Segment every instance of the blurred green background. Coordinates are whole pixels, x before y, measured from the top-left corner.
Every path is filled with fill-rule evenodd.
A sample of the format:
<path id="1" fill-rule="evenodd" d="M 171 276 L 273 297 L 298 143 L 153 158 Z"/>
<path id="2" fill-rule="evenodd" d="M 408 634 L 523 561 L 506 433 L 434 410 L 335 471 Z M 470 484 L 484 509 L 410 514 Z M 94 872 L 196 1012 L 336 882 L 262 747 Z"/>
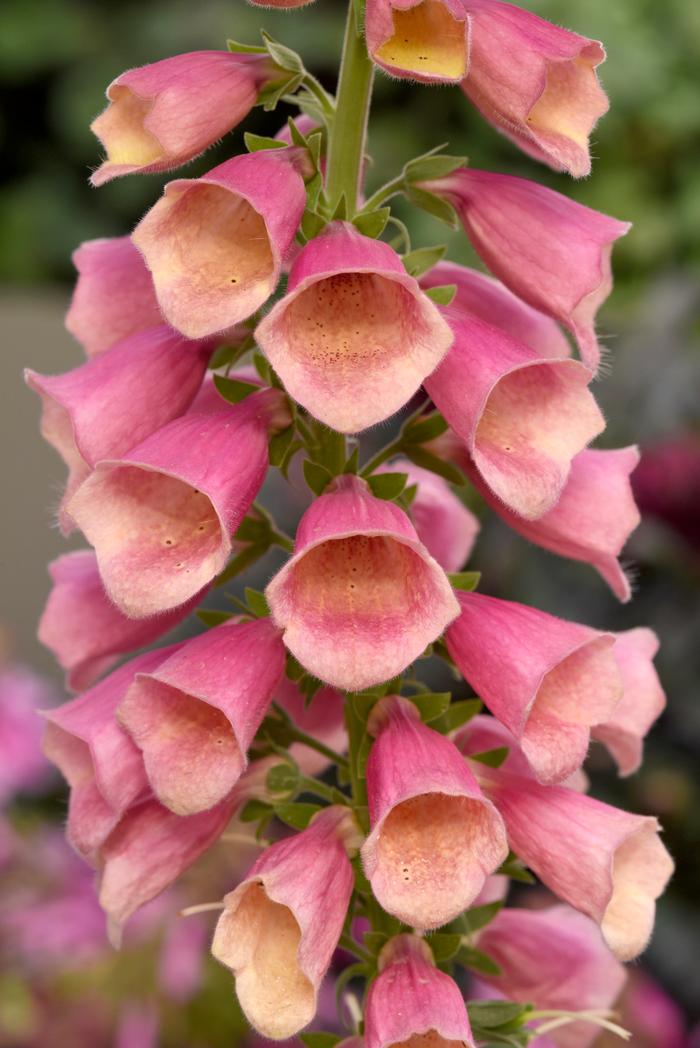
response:
<path id="1" fill-rule="evenodd" d="M 700 4 L 679 0 L 532 0 L 524 5 L 542 16 L 605 43 L 609 56 L 601 73 L 612 107 L 595 133 L 593 177 L 579 184 L 535 164 L 483 122 L 458 90 L 424 89 L 378 76 L 370 132 L 369 188 L 392 176 L 406 159 L 447 140 L 452 152 L 468 154 L 475 166 L 528 176 L 635 225 L 615 251 L 616 290 L 601 316 L 600 329 L 610 350 L 608 372 L 596 390 L 609 422 L 601 446 L 641 443 L 650 456 L 660 443 L 682 440 L 691 464 L 680 473 L 681 510 L 648 516 L 627 551 L 636 565 L 637 591 L 633 604 L 621 609 L 590 569 L 561 562 L 528 547 L 494 520 L 487 520 L 474 562 L 484 572 L 487 590 L 608 629 L 650 624 L 661 636 L 660 670 L 671 704 L 649 743 L 644 771 L 623 783 L 618 782 L 601 756 L 593 754 L 597 793 L 636 810 L 659 812 L 680 871 L 660 910 L 658 929 L 644 963 L 696 1022 L 700 1017 L 700 910 L 699 906 L 700 790 L 697 773 L 700 750 L 700 607 L 700 480 L 700 323 Z M 299 51 L 328 88 L 333 87 L 344 19 L 343 4 L 329 0 L 292 14 L 254 9 L 237 0 L 114 0 L 4 0 L 0 10 L 0 144 L 0 304 L 5 345 L 1 385 L 7 404 L 2 413 L 2 448 L 8 478 L 2 537 L 1 621 L 17 657 L 58 676 L 34 639 L 34 624 L 48 589 L 45 563 L 66 547 L 50 526 L 50 504 L 54 502 L 64 471 L 37 435 L 38 406 L 20 384 L 21 366 L 56 372 L 80 363 L 80 353 L 61 327 L 73 274 L 69 253 L 84 239 L 126 233 L 156 198 L 166 177 L 150 176 L 121 179 L 97 191 L 86 180 L 100 149 L 87 126 L 103 105 L 104 87 L 123 69 L 183 51 L 224 46 L 227 37 L 255 43 L 260 26 Z M 243 147 L 240 129 L 185 171 L 194 176 Z M 411 219 L 415 247 L 445 241 L 445 229 L 424 215 Z M 291 111 L 282 106 L 274 115 L 255 109 L 244 129 L 272 134 Z M 470 262 L 470 251 L 460 234 L 448 234 L 452 258 Z"/>

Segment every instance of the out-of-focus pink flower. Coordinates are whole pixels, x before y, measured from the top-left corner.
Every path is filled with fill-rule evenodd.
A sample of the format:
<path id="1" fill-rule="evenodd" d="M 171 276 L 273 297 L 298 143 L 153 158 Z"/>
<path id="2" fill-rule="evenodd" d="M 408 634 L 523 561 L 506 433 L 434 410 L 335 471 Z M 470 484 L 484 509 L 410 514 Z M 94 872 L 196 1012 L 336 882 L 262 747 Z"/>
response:
<path id="1" fill-rule="evenodd" d="M 18 793 L 40 789 L 46 785 L 50 777 L 50 770 L 41 749 L 43 725 L 37 711 L 56 705 L 58 696 L 49 683 L 29 669 L 15 664 L 0 667 L 0 775 L 0 807 L 4 806 Z"/>
<path id="2" fill-rule="evenodd" d="M 700 1041 L 697 1036 L 686 1037 L 685 1019 L 682 1010 L 669 994 L 647 972 L 637 969 L 631 971 L 629 984 L 620 1003 L 620 1023 L 633 1034 L 631 1042 L 636 1048 L 698 1048 Z M 610 1048 L 606 1040 L 604 1048 Z"/>
<path id="3" fill-rule="evenodd" d="M 122 1008 L 118 1023 L 114 1048 L 157 1048 L 159 1019 L 155 1005 L 132 1002 L 127 1002 Z"/>
<path id="4" fill-rule="evenodd" d="M 679 437 L 644 447 L 640 464 L 634 474 L 633 489 L 642 512 L 663 521 L 672 528 L 696 549 L 700 549 L 700 438 L 694 434 L 687 434 Z"/>
<path id="5" fill-rule="evenodd" d="M 205 959 L 208 945 L 209 933 L 206 922 L 195 916 L 190 916 L 184 919 L 171 919 L 167 926 L 158 963 L 158 984 L 172 1002 L 183 1003 L 192 998 L 198 991 L 203 980 Z"/>

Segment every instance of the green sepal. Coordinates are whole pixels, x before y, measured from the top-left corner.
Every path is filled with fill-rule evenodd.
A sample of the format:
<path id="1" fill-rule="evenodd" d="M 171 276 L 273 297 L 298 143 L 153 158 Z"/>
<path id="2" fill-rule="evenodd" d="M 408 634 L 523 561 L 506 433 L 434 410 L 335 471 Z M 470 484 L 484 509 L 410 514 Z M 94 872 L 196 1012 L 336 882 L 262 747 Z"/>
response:
<path id="1" fill-rule="evenodd" d="M 356 444 L 354 448 L 344 465 L 343 470 L 343 474 L 357 474 L 359 469 L 359 444 Z"/>
<path id="2" fill-rule="evenodd" d="M 267 84 L 260 90 L 256 104 L 263 107 L 266 112 L 273 111 L 279 102 L 287 95 L 292 95 L 302 84 L 304 77 L 304 73 L 289 74 L 285 75 L 284 70 L 281 78 Z"/>
<path id="3" fill-rule="evenodd" d="M 227 47 L 229 51 L 233 53 L 250 54 L 263 54 L 267 51 L 266 47 L 259 45 L 253 45 L 245 44 L 229 39 L 227 41 Z"/>
<path id="4" fill-rule="evenodd" d="M 391 215 L 391 209 L 388 207 L 383 207 L 367 213 L 360 213 L 353 218 L 353 223 L 360 233 L 374 239 L 378 238 L 383 232 Z"/>
<path id="5" fill-rule="evenodd" d="M 280 821 L 293 828 L 298 830 L 302 830 L 307 828 L 311 820 L 316 813 L 322 810 L 323 806 L 316 804 L 305 802 L 291 802 L 275 805 L 275 814 Z"/>
<path id="6" fill-rule="evenodd" d="M 473 1026 L 488 1030 L 496 1030 L 515 1024 L 521 1025 L 523 1020 L 531 1010 L 531 1006 L 499 1000 L 490 1000 L 469 1002 L 468 1007 L 470 1022 Z"/>
<path id="7" fill-rule="evenodd" d="M 249 153 L 253 153 L 258 151 L 282 149 L 287 148 L 287 143 L 278 139 L 260 135 L 249 132 L 244 132 L 244 143 Z"/>
<path id="8" fill-rule="evenodd" d="M 197 618 L 208 628 L 212 628 L 220 625 L 227 621 L 234 616 L 230 613 L 225 611 L 213 609 L 200 609 L 195 612 Z"/>
<path id="9" fill-rule="evenodd" d="M 320 496 L 326 488 L 333 478 L 332 474 L 323 466 L 308 459 L 304 460 L 303 469 L 305 479 L 310 489 L 315 495 Z"/>
<path id="10" fill-rule="evenodd" d="M 408 183 L 422 182 L 443 178 L 460 168 L 466 166 L 468 160 L 466 156 L 453 156 L 445 154 L 433 154 L 416 158 L 407 162 L 404 168 L 404 175 Z"/>
<path id="11" fill-rule="evenodd" d="M 215 371 L 223 367 L 232 367 L 251 347 L 251 341 L 247 338 L 239 345 L 233 345 L 223 344 L 217 347 L 208 364 L 208 368 Z"/>
<path id="12" fill-rule="evenodd" d="M 462 936 L 458 934 L 440 932 L 428 935 L 425 940 L 431 949 L 435 960 L 437 964 L 443 964 L 453 959 L 457 954 L 462 944 Z"/>
<path id="13" fill-rule="evenodd" d="M 385 500 L 390 501 L 399 497 L 405 489 L 408 478 L 407 473 L 395 472 L 372 474 L 367 480 L 370 488 L 375 497 Z"/>
<path id="14" fill-rule="evenodd" d="M 455 956 L 454 961 L 464 967 L 485 974 L 489 974 L 497 976 L 501 974 L 501 970 L 498 964 L 483 952 L 468 946 L 462 946 Z"/>
<path id="15" fill-rule="evenodd" d="M 443 460 L 422 447 L 409 444 L 404 449 L 407 456 L 413 463 L 438 475 L 455 485 L 465 485 L 465 478 L 461 471 L 451 463 Z"/>
<path id="16" fill-rule="evenodd" d="M 496 874 L 506 876 L 521 883 L 531 884 L 535 884 L 535 878 L 512 852 L 496 872 Z"/>
<path id="17" fill-rule="evenodd" d="M 406 696 L 417 708 L 424 723 L 430 723 L 445 715 L 450 705 L 451 699 L 451 692 L 443 693 L 426 693 L 409 696 Z"/>
<path id="18" fill-rule="evenodd" d="M 434 411 L 429 414 L 412 421 L 405 426 L 401 434 L 402 444 L 421 444 L 429 441 L 443 434 L 448 428 L 448 424 L 438 411 Z"/>
<path id="19" fill-rule="evenodd" d="M 335 1048 L 341 1039 L 340 1035 L 332 1033 L 312 1031 L 313 1032 L 302 1033 L 298 1035 L 300 1040 L 309 1048 Z"/>
<path id="20" fill-rule="evenodd" d="M 271 806 L 257 799 L 251 799 L 245 804 L 240 813 L 239 819 L 243 822 L 253 822 L 264 816 L 269 815 L 271 811 Z"/>
<path id="21" fill-rule="evenodd" d="M 295 433 L 295 427 L 291 425 L 272 436 L 269 442 L 268 454 L 270 465 L 276 467 L 281 467 L 284 463 L 294 439 Z"/>
<path id="22" fill-rule="evenodd" d="M 238 404 L 251 394 L 260 390 L 259 386 L 242 380 L 229 378 L 218 374 L 213 377 L 214 384 L 217 391 L 226 401 L 232 404 Z"/>
<path id="23" fill-rule="evenodd" d="M 262 592 L 250 587 L 246 587 L 244 591 L 245 599 L 249 608 L 256 618 L 268 617 L 271 613 L 266 598 Z"/>
<path id="24" fill-rule="evenodd" d="M 442 717 L 432 723 L 432 727 L 443 734 L 448 734 L 458 729 L 468 722 L 481 711 L 483 705 L 479 699 L 468 699 L 452 702 Z"/>
<path id="25" fill-rule="evenodd" d="M 463 915 L 463 921 L 466 927 L 467 934 L 471 934 L 481 929 L 490 923 L 502 909 L 504 904 L 501 900 L 490 903 L 474 907 L 466 911 Z"/>
<path id="26" fill-rule="evenodd" d="M 424 189 L 420 189 L 411 183 L 407 188 L 407 197 L 410 203 L 437 218 L 452 229 L 459 228 L 459 218 L 453 205 L 446 200 Z"/>
<path id="27" fill-rule="evenodd" d="M 438 305 L 449 306 L 454 299 L 457 292 L 457 284 L 446 284 L 444 285 L 438 285 L 424 290 L 425 295 Z"/>
<path id="28" fill-rule="evenodd" d="M 265 30 L 261 30 L 261 35 L 263 39 L 266 50 L 276 64 L 283 70 L 297 74 L 304 74 L 306 71 L 302 60 L 298 53 L 272 38 Z"/>
<path id="29" fill-rule="evenodd" d="M 314 175 L 305 182 L 307 198 L 307 208 L 314 211 L 317 207 L 323 188 L 323 177 L 321 173 L 317 171 Z"/>
<path id="30" fill-rule="evenodd" d="M 307 209 L 304 213 L 301 222 L 301 230 L 306 240 L 310 240 L 317 236 L 323 229 L 327 223 L 325 218 L 314 210 Z"/>
<path id="31" fill-rule="evenodd" d="M 298 767 L 295 762 L 288 760 L 276 765 L 270 769 L 266 777 L 266 787 L 272 793 L 281 793 L 291 795 L 297 794 L 300 778 L 300 772 Z"/>
<path id="32" fill-rule="evenodd" d="M 348 217 L 348 207 L 345 194 L 343 193 L 338 200 L 331 216 L 331 221 L 345 221 Z"/>
<path id="33" fill-rule="evenodd" d="M 354 695 L 351 700 L 352 707 L 359 720 L 366 723 L 373 707 L 379 699 L 379 696 L 369 693 L 360 693 Z"/>
<path id="34" fill-rule="evenodd" d="M 443 258 L 447 250 L 447 245 L 442 244 L 431 247 L 418 248 L 408 253 L 402 257 L 402 262 L 407 272 L 412 276 L 418 278 L 428 271 Z"/>
<path id="35" fill-rule="evenodd" d="M 469 754 L 469 759 L 477 761 L 491 768 L 497 768 L 501 766 L 507 758 L 509 751 L 508 746 L 494 748 L 475 754 Z"/>
<path id="36" fill-rule="evenodd" d="M 448 578 L 453 588 L 463 592 L 471 592 L 477 589 L 481 578 L 481 572 L 476 571 L 472 572 L 464 572 L 448 573 Z"/>

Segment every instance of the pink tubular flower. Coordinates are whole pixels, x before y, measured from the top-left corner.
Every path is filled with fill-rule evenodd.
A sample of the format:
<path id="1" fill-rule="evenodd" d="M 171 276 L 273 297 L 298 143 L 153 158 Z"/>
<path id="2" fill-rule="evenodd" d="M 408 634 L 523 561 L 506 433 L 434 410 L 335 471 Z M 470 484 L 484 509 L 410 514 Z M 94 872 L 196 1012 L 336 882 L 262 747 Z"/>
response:
<path id="1" fill-rule="evenodd" d="M 68 467 L 69 476 L 59 512 L 61 530 L 67 535 L 75 526 L 65 506 L 99 460 L 120 455 L 187 409 L 200 387 L 212 346 L 202 343 L 189 343 L 169 328 L 162 326 L 129 337 L 93 359 L 62 375 L 43 376 L 26 369 L 25 381 L 42 399 L 41 433 L 59 453 Z"/>
<path id="2" fill-rule="evenodd" d="M 137 674 L 117 709 L 119 721 L 142 752 L 148 779 L 158 800 L 177 815 L 189 815 L 209 809 L 227 797 L 247 766 L 247 751 L 265 715 L 273 693 L 284 672 L 285 652 L 280 636 L 267 618 L 250 622 L 224 623 L 188 641 L 152 671 Z"/>
<path id="3" fill-rule="evenodd" d="M 158 300 L 167 321 L 189 338 L 200 338 L 230 329 L 260 308 L 274 290 L 279 279 L 283 258 L 292 244 L 306 204 L 305 186 L 293 163 L 295 150 L 271 150 L 233 157 L 197 179 L 183 179 L 168 183 L 161 198 L 137 225 L 132 237 L 152 274 Z"/>
<path id="4" fill-rule="evenodd" d="M 465 444 L 484 483 L 512 511 L 528 519 L 538 519 L 556 504 L 569 474 L 572 458 L 604 429 L 604 419 L 588 387 L 592 373 L 580 362 L 565 358 L 539 357 L 536 351 L 471 314 L 452 309 L 446 311 L 455 336 L 454 346 L 433 374 L 425 382 L 425 388 L 454 431 Z"/>
<path id="5" fill-rule="evenodd" d="M 595 70 L 606 58 L 603 45 L 554 25 L 517 6 L 492 0 L 463 0 L 471 21 L 471 41 L 469 73 L 462 83 L 463 91 L 485 118 L 530 155 L 554 168 L 580 178 L 590 173 L 589 137 L 599 118 L 607 112 L 609 104 Z"/>
<path id="6" fill-rule="evenodd" d="M 335 222 L 302 249 L 291 268 L 287 292 L 258 326 L 255 337 L 290 394 L 319 420 L 344 433 L 359 431 L 385 419 L 401 409 L 444 356 L 452 342 L 452 333 L 433 302 L 422 292 L 416 280 L 407 274 L 397 254 L 386 244 L 362 235 L 349 223 Z"/>
<path id="7" fill-rule="evenodd" d="M 556 905 L 544 910 L 504 909 L 479 933 L 478 945 L 500 968 L 500 975 L 482 974 L 479 978 L 506 998 L 521 1003 L 532 1003 L 536 1009 L 569 1011 L 608 1010 L 615 1004 L 626 980 L 626 970 L 607 948 L 595 923 L 581 913 L 564 905 Z M 564 1026 L 549 1035 L 557 1048 L 590 1048 L 601 1031 L 597 1025 L 585 1021 Z"/>
<path id="8" fill-rule="evenodd" d="M 78 277 L 65 322 L 66 328 L 82 345 L 88 357 L 94 356 L 131 335 L 161 325 L 163 321 L 151 279 L 142 257 L 128 235 L 123 237 L 99 239 L 85 242 L 72 254 L 73 262 L 78 272 Z"/>
<path id="9" fill-rule="evenodd" d="M 392 76 L 412 79 L 425 83 L 459 83 L 467 74 L 469 63 L 470 37 L 468 13 L 461 0 L 368 0 L 365 17 L 365 33 L 368 52 L 375 63 Z"/>
<path id="10" fill-rule="evenodd" d="M 618 559 L 630 535 L 639 524 L 640 515 L 634 500 L 630 479 L 639 461 L 638 448 L 631 446 L 621 449 L 605 450 L 587 448 L 573 458 L 568 479 L 557 504 L 537 520 L 528 520 L 508 510 L 483 481 L 465 449 L 461 448 L 453 456 L 483 497 L 511 528 L 533 543 L 561 556 L 591 564 L 622 603 L 629 601 L 631 594 L 630 582 Z"/>
<path id="11" fill-rule="evenodd" d="M 454 493 L 443 478 L 404 459 L 396 459 L 378 472 L 395 471 L 408 474 L 408 485 L 417 485 L 417 491 L 411 505 L 411 516 L 419 538 L 431 556 L 448 572 L 456 572 L 465 564 L 473 548 L 480 526 L 479 521 Z"/>
<path id="12" fill-rule="evenodd" d="M 118 660 L 119 656 L 147 646 L 182 621 L 199 601 L 201 593 L 189 602 L 168 613 L 138 620 L 127 618 L 107 597 L 100 577 L 95 554 L 90 550 L 79 550 L 62 555 L 48 566 L 53 584 L 39 623 L 38 638 L 54 655 L 67 674 L 66 683 L 72 690 L 81 691 L 87 688 Z"/>
<path id="13" fill-rule="evenodd" d="M 108 107 L 92 122 L 91 129 L 105 148 L 107 158 L 91 177 L 92 185 L 99 186 L 118 176 L 136 172 L 146 173 L 166 171 L 192 160 L 242 121 L 256 102 L 259 88 L 276 74 L 268 55 L 231 53 L 227 51 L 201 51 L 178 55 L 122 73 L 107 88 Z"/>
<path id="14" fill-rule="evenodd" d="M 353 874 L 347 851 L 356 849 L 359 839 L 350 811 L 343 806 L 333 806 L 318 813 L 306 830 L 269 847 L 254 864 L 245 880 L 224 899 L 224 909 L 216 928 L 212 948 L 214 957 L 234 972 L 238 1001 L 251 1024 L 264 1036 L 275 1040 L 293 1037 L 314 1017 L 319 987 L 329 965 L 342 930 L 353 885 Z"/>
<path id="15" fill-rule="evenodd" d="M 533 608 L 479 594 L 458 593 L 462 613 L 446 632 L 446 643 L 452 659 L 494 715 L 513 733 L 541 783 L 560 782 L 575 772 L 586 757 L 591 727 L 609 720 L 624 690 L 614 652 L 615 636 L 560 619 Z"/>
<path id="16" fill-rule="evenodd" d="M 107 593 L 121 611 L 132 618 L 164 613 L 191 600 L 224 566 L 232 548 L 232 536 L 251 505 L 265 477 L 268 464 L 268 430 L 287 418 L 282 395 L 278 390 L 262 390 L 234 406 L 222 402 L 222 410 L 190 413 L 162 428 L 120 458 L 102 461 L 73 497 L 67 509 L 96 551 L 99 568 Z"/>
<path id="17" fill-rule="evenodd" d="M 637 628 L 616 635 L 615 656 L 620 669 L 624 687 L 624 694 L 609 720 L 593 729 L 592 735 L 606 746 L 616 761 L 621 775 L 630 775 L 641 766 L 644 738 L 665 707 L 666 698 L 652 661 L 659 648 L 658 638 L 651 629 Z"/>
<path id="18" fill-rule="evenodd" d="M 411 926 L 422 929 L 439 927 L 459 915 L 477 897 L 487 879 L 503 862 L 509 852 L 503 825 L 493 805 L 486 800 L 460 752 L 452 742 L 421 722 L 415 706 L 409 700 L 391 695 L 381 700 L 371 713 L 370 730 L 377 734 L 367 763 L 367 785 L 371 832 L 362 848 L 362 861 L 374 894 L 385 910 Z"/>
<path id="19" fill-rule="evenodd" d="M 600 924 L 605 941 L 616 956 L 623 961 L 633 960 L 647 945 L 653 928 L 656 899 L 662 894 L 673 871 L 673 862 L 659 838 L 659 825 L 655 818 L 636 815 L 617 809 L 579 792 L 562 786 L 542 786 L 532 779 L 498 770 L 481 768 L 474 767 L 484 790 L 497 807 L 505 823 L 510 845 L 517 854 L 557 896 Z"/>
<path id="20" fill-rule="evenodd" d="M 379 973 L 369 989 L 365 1011 L 365 1048 L 391 1048 L 403 1045 L 429 1045 L 433 1048 L 453 1048 L 457 1045 L 475 1048 L 466 1007 L 460 990 L 450 977 L 436 968 L 428 942 L 415 936 L 406 934 L 392 938 L 379 954 Z"/>
<path id="21" fill-rule="evenodd" d="M 286 677 L 282 677 L 275 689 L 273 699 L 283 707 L 290 716 L 296 727 L 337 752 L 344 752 L 347 748 L 347 735 L 344 722 L 344 701 L 340 692 L 328 687 L 322 687 L 314 695 L 309 704 L 295 683 Z M 330 763 L 327 757 L 299 742 L 294 742 L 289 747 L 289 754 L 296 761 L 304 775 L 319 775 Z"/>
<path id="22" fill-rule="evenodd" d="M 297 530 L 295 553 L 265 589 L 273 620 L 283 631 L 286 646 L 309 672 L 335 687 L 356 691 L 392 678 L 423 653 L 460 610 L 445 573 L 426 550 L 405 513 L 396 505 L 373 497 L 364 481 L 352 474 L 336 478 L 333 491 L 318 498 L 303 515 Z"/>
<path id="23" fill-rule="evenodd" d="M 442 285 L 455 285 L 456 293 L 451 305 L 455 310 L 472 314 L 481 320 L 504 331 L 516 341 L 523 343 L 536 352 L 539 357 L 567 357 L 572 354 L 569 342 L 556 322 L 550 317 L 528 305 L 520 299 L 503 284 L 481 272 L 449 261 L 441 261 L 421 278 L 421 286 L 427 289 Z"/>
<path id="24" fill-rule="evenodd" d="M 598 369 L 600 351 L 595 334 L 595 315 L 612 290 L 611 253 L 613 243 L 628 232 L 631 226 L 586 207 L 552 190 L 525 179 L 468 168 L 463 168 L 444 178 L 425 184 L 425 188 L 449 199 L 457 209 L 466 232 L 477 252 L 495 275 L 513 292 L 531 306 L 563 324 L 576 337 L 584 362 L 593 370 Z"/>
<path id="25" fill-rule="evenodd" d="M 47 723 L 44 739 L 44 752 L 58 767 L 71 787 L 67 828 L 67 839 L 87 861 L 94 863 L 98 850 L 126 810 L 141 796 L 148 793 L 148 784 L 139 750 L 115 720 L 116 709 L 136 673 L 153 669 L 173 651 L 173 647 L 148 652 L 123 665 L 99 684 L 72 701 L 44 712 Z"/>

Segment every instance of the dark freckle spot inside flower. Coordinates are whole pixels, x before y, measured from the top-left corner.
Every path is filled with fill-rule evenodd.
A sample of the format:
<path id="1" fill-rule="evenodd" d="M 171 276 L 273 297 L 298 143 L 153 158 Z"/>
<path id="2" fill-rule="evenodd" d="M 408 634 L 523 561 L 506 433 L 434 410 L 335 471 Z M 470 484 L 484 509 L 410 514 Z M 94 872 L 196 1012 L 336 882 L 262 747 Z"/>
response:
<path id="1" fill-rule="evenodd" d="M 165 541 L 165 545 L 168 546 L 172 546 L 173 542 L 172 539 L 166 539 Z"/>

